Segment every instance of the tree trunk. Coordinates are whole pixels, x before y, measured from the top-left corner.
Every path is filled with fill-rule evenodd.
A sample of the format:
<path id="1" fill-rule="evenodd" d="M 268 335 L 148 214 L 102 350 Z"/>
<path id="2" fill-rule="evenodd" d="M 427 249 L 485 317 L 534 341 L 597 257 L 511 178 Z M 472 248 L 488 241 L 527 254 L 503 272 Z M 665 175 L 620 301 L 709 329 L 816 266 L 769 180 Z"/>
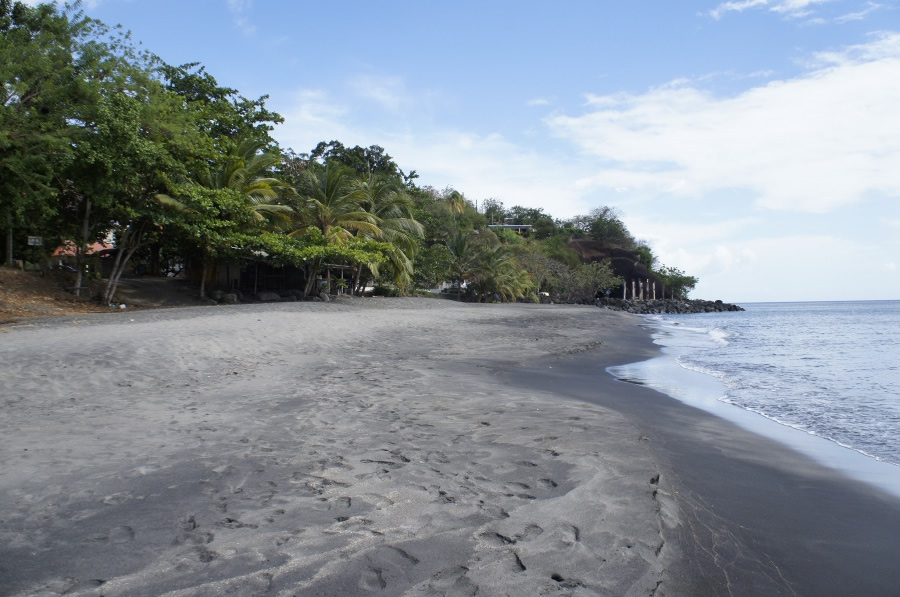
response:
<path id="1" fill-rule="evenodd" d="M 8 267 L 12 268 L 14 264 L 13 245 L 14 247 L 13 236 L 13 225 L 12 206 L 10 205 L 7 212 L 7 263 Z"/>
<path id="2" fill-rule="evenodd" d="M 316 278 L 316 274 L 318 270 L 318 262 L 314 261 L 313 263 L 308 264 L 306 272 L 307 278 L 306 283 L 304 289 L 304 298 L 308 297 L 312 291 L 315 284 Z"/>
<path id="3" fill-rule="evenodd" d="M 125 270 L 130 259 L 136 250 L 140 247 L 143 234 L 143 224 L 139 226 L 135 229 L 131 223 L 126 229 L 121 238 L 115 260 L 104 295 L 103 300 L 103 304 L 110 304 L 115 294 L 120 279 Z"/>
<path id="4" fill-rule="evenodd" d="M 81 297 L 81 290 L 83 283 L 84 256 L 88 242 L 90 227 L 89 223 L 91 208 L 91 201 L 89 197 L 85 197 L 85 210 L 82 225 L 80 246 L 76 247 L 76 270 L 75 291 L 76 297 Z"/>
<path id="5" fill-rule="evenodd" d="M 161 272 L 161 264 L 160 255 L 161 247 L 160 243 L 154 243 L 151 247 L 151 252 L 150 261 L 148 269 L 148 274 L 155 276 L 159 276 Z"/>
<path id="6" fill-rule="evenodd" d="M 200 300 L 206 298 L 205 281 L 207 276 L 208 268 L 208 263 L 204 260 L 202 269 L 199 296 Z"/>
<path id="7" fill-rule="evenodd" d="M 363 264 L 359 262 L 356 272 L 353 285 L 353 288 L 351 292 L 352 295 L 356 295 L 358 292 L 361 296 L 363 293 L 359 288 L 361 275 Z"/>

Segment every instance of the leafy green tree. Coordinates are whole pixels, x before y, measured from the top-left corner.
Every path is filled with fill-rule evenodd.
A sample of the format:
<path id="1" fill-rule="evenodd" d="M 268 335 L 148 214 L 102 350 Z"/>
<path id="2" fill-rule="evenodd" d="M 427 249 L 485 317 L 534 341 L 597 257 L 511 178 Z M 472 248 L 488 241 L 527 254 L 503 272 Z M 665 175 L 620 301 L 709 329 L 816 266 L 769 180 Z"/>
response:
<path id="1" fill-rule="evenodd" d="M 621 284 L 622 279 L 614 275 L 608 262 L 581 264 L 573 268 L 566 267 L 558 272 L 555 281 L 556 290 L 565 302 L 576 301 L 591 301 L 607 289 L 611 289 Z"/>
<path id="2" fill-rule="evenodd" d="M 533 225 L 539 220 L 548 216 L 544 213 L 542 208 L 529 208 L 517 205 L 507 210 L 506 215 L 507 219 L 512 223 L 519 224 L 528 224 Z"/>
<path id="3" fill-rule="evenodd" d="M 654 269 L 656 262 L 656 258 L 650 246 L 645 241 L 641 241 L 634 247 L 633 251 L 638 255 L 640 263 L 642 263 L 647 269 L 652 270 Z"/>
<path id="4" fill-rule="evenodd" d="M 187 177 L 186 165 L 209 150 L 204 136 L 194 133 L 194 113 L 184 109 L 182 100 L 166 90 L 154 76 L 152 57 L 137 57 L 127 52 L 117 55 L 115 47 L 107 47 L 103 59 L 105 75 L 92 83 L 91 90 L 94 100 L 80 115 L 83 123 L 75 137 L 78 150 L 67 174 L 77 192 L 91 201 L 91 209 L 85 209 L 85 219 L 94 219 L 99 230 L 113 232 L 118 250 L 102 301 L 112 301 L 120 278 L 133 254 L 148 240 L 147 233 L 158 227 L 160 219 L 165 219 L 164 206 L 156 198 L 167 192 L 170 182 Z"/>
<path id="5" fill-rule="evenodd" d="M 176 233 L 183 255 L 195 255 L 202 264 L 199 293 L 201 298 L 205 297 L 205 286 L 208 268 L 221 261 L 251 256 L 249 252 L 241 248 L 263 230 L 259 228 L 260 221 L 240 190 L 227 187 L 218 188 L 196 184 L 184 184 L 172 189 L 178 200 L 166 195 L 159 197 L 160 201 L 173 208 L 173 214 L 167 226 L 168 231 Z"/>
<path id="6" fill-rule="evenodd" d="M 219 155 L 233 155 L 242 141 L 255 144 L 264 153 L 269 153 L 276 145 L 270 134 L 274 126 L 283 122 L 284 117 L 265 108 L 265 101 L 269 97 L 264 95 L 255 100 L 245 98 L 235 89 L 219 86 L 216 80 L 198 63 L 190 63 L 179 66 L 161 64 L 158 68 L 169 91 L 183 98 L 188 108 L 200 114 L 196 123 L 196 128 L 214 140 Z"/>
<path id="7" fill-rule="evenodd" d="M 535 290 L 539 292 L 549 292 L 554 289 L 554 285 L 560 274 L 567 265 L 542 253 L 539 247 L 535 245 L 516 248 L 516 258 L 522 269 L 529 274 L 533 282 Z"/>
<path id="8" fill-rule="evenodd" d="M 593 210 L 586 215 L 578 216 L 568 221 L 573 227 L 592 239 L 606 244 L 629 249 L 635 246 L 635 239 L 628 230 L 621 218 L 621 213 L 614 207 L 604 206 Z"/>
<path id="9" fill-rule="evenodd" d="M 482 201 L 482 211 L 488 223 L 493 225 L 495 224 L 499 225 L 504 223 L 506 218 L 506 211 L 503 202 L 492 198 Z"/>
<path id="10" fill-rule="evenodd" d="M 416 252 L 414 261 L 413 282 L 416 288 L 429 289 L 434 288 L 448 279 L 448 273 L 452 259 L 452 255 L 445 243 L 436 243 L 430 246 L 424 246 L 424 241 L 421 246 Z"/>
<path id="11" fill-rule="evenodd" d="M 366 177 L 374 175 L 392 179 L 396 179 L 406 185 L 411 185 L 413 180 L 418 177 L 415 171 L 405 174 L 381 146 L 375 145 L 364 148 L 357 146 L 348 148 L 338 141 L 334 140 L 327 142 L 320 142 L 309 154 L 305 159 L 327 165 L 341 165 L 355 171 L 359 176 Z"/>
<path id="12" fill-rule="evenodd" d="M 663 297 L 686 299 L 699 281 L 696 277 L 687 275 L 681 270 L 674 267 L 662 266 L 654 272 L 662 279 L 664 286 L 662 293 Z"/>
<path id="13" fill-rule="evenodd" d="M 84 76 L 84 62 L 70 50 L 87 39 L 96 27 L 95 22 L 74 11 L 62 12 L 53 3 L 32 7 L 19 2 L 0 0 L 0 141 L 0 213 L 5 217 L 7 262 L 11 266 L 14 256 L 14 228 L 24 228 L 26 221 L 33 235 L 37 226 L 52 224 L 58 215 L 54 202 L 59 190 L 56 173 L 70 161 L 73 151 L 69 131 L 74 107 L 84 100 L 80 92 L 80 77 Z"/>

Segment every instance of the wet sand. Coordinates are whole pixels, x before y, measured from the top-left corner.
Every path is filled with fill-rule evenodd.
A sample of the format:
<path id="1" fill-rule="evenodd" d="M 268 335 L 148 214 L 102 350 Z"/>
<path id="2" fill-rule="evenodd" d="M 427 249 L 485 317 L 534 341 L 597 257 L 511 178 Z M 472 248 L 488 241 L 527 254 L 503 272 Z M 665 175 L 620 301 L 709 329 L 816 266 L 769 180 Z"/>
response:
<path id="1" fill-rule="evenodd" d="M 560 397 L 554 390 L 513 386 L 503 376 L 543 357 L 563 361 L 580 352 L 602 353 L 611 338 L 626 337 L 633 346 L 615 355 L 627 362 L 653 353 L 632 317 L 595 308 L 530 305 L 461 305 L 446 301 L 358 299 L 331 303 L 297 303 L 129 312 L 35 321 L 6 327 L 0 338 L 3 440 L 0 454 L 0 595 L 163 595 L 534 594 L 551 593 L 631 595 L 664 594 L 674 552 L 665 543 L 671 520 L 657 491 L 663 483 L 651 451 L 632 423 L 608 408 Z"/>
<path id="2" fill-rule="evenodd" d="M 508 377 L 516 383 L 535 388 L 555 388 L 558 394 L 616 410 L 638 428 L 662 474 L 673 503 L 677 527 L 667 536 L 672 555 L 666 586 L 672 594 L 697 595 L 729 595 L 890 596 L 900 594 L 900 568 L 896 564 L 896 548 L 900 534 L 900 499 L 878 487 L 850 479 L 779 443 L 743 429 L 729 422 L 652 390 L 606 377 L 598 379 L 594 371 L 602 357 L 583 355 L 561 362 L 534 363 Z M 622 386 L 629 386 L 636 391 L 622 392 Z"/>

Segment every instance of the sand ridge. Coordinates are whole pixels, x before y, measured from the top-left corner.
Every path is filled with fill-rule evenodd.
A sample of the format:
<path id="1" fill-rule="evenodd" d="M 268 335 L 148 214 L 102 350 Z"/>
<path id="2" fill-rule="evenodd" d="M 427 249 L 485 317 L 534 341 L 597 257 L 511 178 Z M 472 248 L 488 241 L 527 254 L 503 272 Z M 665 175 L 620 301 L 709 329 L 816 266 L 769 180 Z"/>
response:
<path id="1" fill-rule="evenodd" d="M 0 593 L 16 595 L 81 595 L 358 594 L 542 594 L 547 593 L 641 595 L 664 593 L 666 516 L 660 516 L 659 473 L 637 430 L 622 416 L 602 407 L 561 399 L 550 392 L 513 389 L 499 375 L 542 356 L 602 348 L 604 340 L 632 331 L 634 318 L 593 308 L 528 305 L 468 305 L 416 299 L 373 299 L 324 304 L 301 303 L 182 309 L 43 321 L 14 326 L 0 340 L 4 412 L 0 468 Z"/>

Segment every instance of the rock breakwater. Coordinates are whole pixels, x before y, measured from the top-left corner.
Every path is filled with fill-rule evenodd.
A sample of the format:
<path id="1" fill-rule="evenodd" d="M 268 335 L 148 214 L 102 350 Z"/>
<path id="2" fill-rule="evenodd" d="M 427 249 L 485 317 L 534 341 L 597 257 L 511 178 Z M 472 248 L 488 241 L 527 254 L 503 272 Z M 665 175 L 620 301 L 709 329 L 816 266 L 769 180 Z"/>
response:
<path id="1" fill-rule="evenodd" d="M 703 313 L 733 311 L 744 311 L 743 307 L 718 300 L 713 301 L 697 299 L 661 299 L 641 301 L 635 301 L 619 299 L 604 299 L 594 301 L 597 306 L 615 310 L 638 314 L 659 314 L 668 313 L 673 314 Z"/>

